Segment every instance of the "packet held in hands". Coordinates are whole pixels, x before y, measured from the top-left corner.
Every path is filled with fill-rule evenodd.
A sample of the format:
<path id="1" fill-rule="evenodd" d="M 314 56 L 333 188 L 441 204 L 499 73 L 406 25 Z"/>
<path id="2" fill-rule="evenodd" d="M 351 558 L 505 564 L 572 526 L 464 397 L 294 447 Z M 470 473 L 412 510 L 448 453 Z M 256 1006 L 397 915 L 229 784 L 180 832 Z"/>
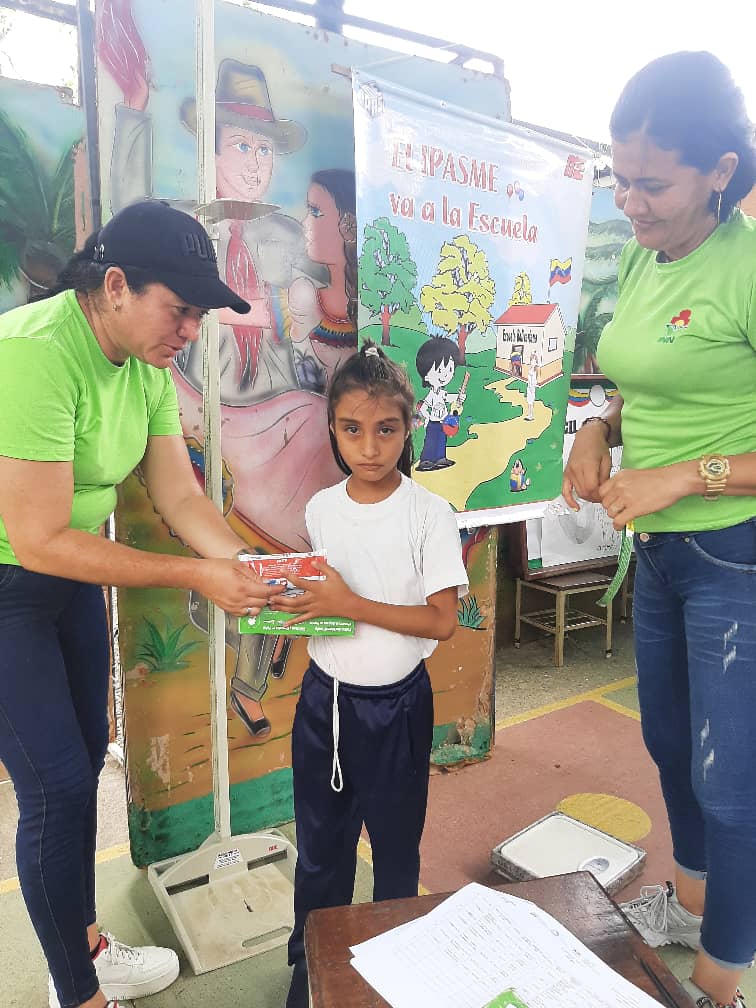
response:
<path id="1" fill-rule="evenodd" d="M 290 627 L 284 627 L 289 620 L 296 618 L 297 614 L 278 611 L 266 607 L 256 616 L 244 616 L 239 619 L 239 634 L 253 634 L 307 636 L 354 636 L 354 620 L 339 617 L 319 617 L 301 622 Z M 289 575 L 308 580 L 325 580 L 325 576 L 314 565 L 315 561 L 326 562 L 326 553 L 322 552 L 293 553 L 270 555 L 240 554 L 239 559 L 246 564 L 268 584 L 280 584 L 284 589 L 283 595 L 293 597 L 302 594 L 302 589 L 296 587 L 289 580 Z"/>

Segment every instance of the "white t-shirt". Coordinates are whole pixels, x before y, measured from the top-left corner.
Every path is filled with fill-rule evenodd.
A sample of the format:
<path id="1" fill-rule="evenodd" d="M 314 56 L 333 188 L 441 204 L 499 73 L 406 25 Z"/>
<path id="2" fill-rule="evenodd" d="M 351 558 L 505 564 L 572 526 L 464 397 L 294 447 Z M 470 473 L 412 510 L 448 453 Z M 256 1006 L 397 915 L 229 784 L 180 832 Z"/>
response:
<path id="1" fill-rule="evenodd" d="M 429 596 L 448 587 L 456 587 L 460 598 L 468 593 L 468 579 L 462 559 L 460 535 L 454 514 L 448 502 L 403 475 L 401 484 L 389 498 L 376 504 L 358 504 L 347 495 L 346 480 L 313 496 L 306 508 L 305 518 L 313 549 L 326 549 L 328 564 L 337 570 L 352 590 L 366 599 L 397 605 L 423 605 Z M 430 656 L 437 646 L 437 640 L 403 635 L 364 623 L 357 623 L 354 637 L 312 637 L 307 648 L 312 659 L 327 673 L 343 682 L 361 685 L 385 685 L 404 679 L 420 661 Z"/>
<path id="2" fill-rule="evenodd" d="M 528 375 L 527 381 L 526 400 L 529 402 L 534 402 L 535 400 L 538 382 L 538 370 L 536 365 L 530 364 L 530 369 Z"/>
<path id="3" fill-rule="evenodd" d="M 442 422 L 448 414 L 448 403 L 451 397 L 441 390 L 435 390 L 431 388 L 427 392 L 421 408 L 421 412 L 429 421 Z"/>

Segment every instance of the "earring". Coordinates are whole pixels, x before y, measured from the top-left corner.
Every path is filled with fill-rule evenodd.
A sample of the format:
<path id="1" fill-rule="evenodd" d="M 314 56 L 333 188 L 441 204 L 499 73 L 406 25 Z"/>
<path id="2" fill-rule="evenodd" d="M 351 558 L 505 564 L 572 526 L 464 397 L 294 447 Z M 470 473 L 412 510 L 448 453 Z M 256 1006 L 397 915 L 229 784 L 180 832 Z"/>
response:
<path id="1" fill-rule="evenodd" d="M 121 310 L 121 305 L 116 303 L 113 303 L 112 307 L 115 312 L 117 312 Z"/>
<path id="2" fill-rule="evenodd" d="M 717 210 L 717 224 L 721 223 L 721 215 L 722 193 L 721 189 L 718 193 Z"/>

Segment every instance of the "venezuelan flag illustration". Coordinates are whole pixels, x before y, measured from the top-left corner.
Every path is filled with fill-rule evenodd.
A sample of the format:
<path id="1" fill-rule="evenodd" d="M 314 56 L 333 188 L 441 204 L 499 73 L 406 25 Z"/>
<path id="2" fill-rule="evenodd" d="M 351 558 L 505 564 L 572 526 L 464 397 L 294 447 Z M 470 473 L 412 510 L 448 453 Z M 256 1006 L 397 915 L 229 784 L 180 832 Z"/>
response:
<path id="1" fill-rule="evenodd" d="M 549 287 L 553 286 L 555 283 L 566 284 L 571 280 L 572 259 L 571 257 L 563 261 L 556 259 L 551 260 L 550 268 Z"/>
<path id="2" fill-rule="evenodd" d="M 568 395 L 568 402 L 570 406 L 581 408 L 591 404 L 591 388 L 587 386 L 581 387 L 570 387 Z M 617 388 L 612 386 L 607 387 L 603 386 L 604 393 L 606 401 L 610 401 L 617 396 L 618 392 Z"/>
<path id="3" fill-rule="evenodd" d="M 590 401 L 590 389 L 586 387 L 584 388 L 573 388 L 575 387 L 569 389 L 568 401 L 571 406 L 582 407 L 588 405 Z"/>

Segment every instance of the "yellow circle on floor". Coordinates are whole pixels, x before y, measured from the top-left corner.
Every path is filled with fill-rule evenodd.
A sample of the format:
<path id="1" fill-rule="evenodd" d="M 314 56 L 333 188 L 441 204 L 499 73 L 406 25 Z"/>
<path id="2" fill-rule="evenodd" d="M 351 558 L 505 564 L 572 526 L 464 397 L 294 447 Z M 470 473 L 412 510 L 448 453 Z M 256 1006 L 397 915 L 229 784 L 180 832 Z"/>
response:
<path id="1" fill-rule="evenodd" d="M 651 820 L 644 810 L 634 803 L 613 795 L 598 793 L 579 793 L 567 797 L 558 804 L 557 810 L 579 821 L 603 831 L 625 842 L 634 843 L 649 834 L 651 827 Z"/>

